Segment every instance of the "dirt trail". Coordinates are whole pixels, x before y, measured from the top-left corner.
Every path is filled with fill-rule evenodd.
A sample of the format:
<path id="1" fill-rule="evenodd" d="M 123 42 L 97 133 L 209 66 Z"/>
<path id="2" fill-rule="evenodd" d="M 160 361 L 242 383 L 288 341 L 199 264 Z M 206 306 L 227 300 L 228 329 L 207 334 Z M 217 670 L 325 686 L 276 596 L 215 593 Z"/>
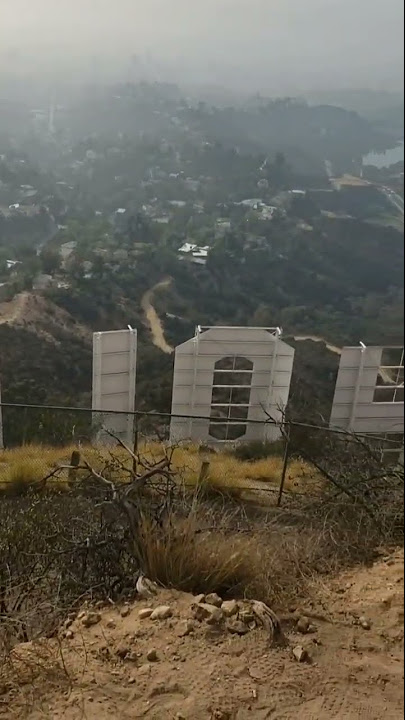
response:
<path id="1" fill-rule="evenodd" d="M 404 582 L 403 551 L 399 551 L 369 568 L 361 567 L 315 584 L 310 601 L 299 598 L 284 619 L 283 625 L 288 641 L 288 647 L 271 648 L 267 633 L 261 628 L 252 629 L 242 636 L 193 620 L 193 597 L 182 593 L 163 590 L 150 600 L 135 600 L 123 608 L 108 604 L 99 610 L 93 627 L 85 627 L 86 612 L 80 613 L 59 641 L 44 641 L 43 646 L 28 644 L 16 648 L 13 666 L 14 680 L 10 694 L 0 694 L 0 717 L 9 719 L 52 720 L 109 720 L 113 718 L 159 720 L 356 720 L 399 720 L 403 709 L 403 638 Z M 171 617 L 165 620 L 141 619 L 140 610 L 169 605 Z M 53 648 L 60 667 L 60 678 L 53 664 L 53 672 L 41 671 L 40 660 L 47 648 Z M 313 623 L 312 633 L 300 635 L 296 620 L 304 615 Z M 308 653 L 311 662 L 298 663 L 291 649 L 301 645 Z M 25 678 L 30 667 L 37 673 L 36 679 Z M 16 684 L 19 662 L 21 674 Z"/>
<path id="2" fill-rule="evenodd" d="M 0 325 L 8 323 L 11 324 L 20 321 L 23 317 L 27 308 L 28 301 L 30 296 L 28 292 L 23 292 L 15 297 L 14 299 L 9 302 L 0 304 Z"/>
<path id="3" fill-rule="evenodd" d="M 173 353 L 174 348 L 167 343 L 165 337 L 162 323 L 152 303 L 155 292 L 168 288 L 171 283 L 171 279 L 167 278 L 158 283 L 144 294 L 141 302 L 142 308 L 145 314 L 146 321 L 149 326 L 152 336 L 153 344 L 163 352 L 167 354 Z"/>

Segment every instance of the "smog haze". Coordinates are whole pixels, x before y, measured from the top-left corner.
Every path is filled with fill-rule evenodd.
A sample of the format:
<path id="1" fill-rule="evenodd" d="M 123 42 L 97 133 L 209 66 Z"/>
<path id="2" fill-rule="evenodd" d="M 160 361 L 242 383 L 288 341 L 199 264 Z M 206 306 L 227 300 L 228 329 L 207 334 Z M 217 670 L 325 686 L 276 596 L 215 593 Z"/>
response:
<path id="1" fill-rule="evenodd" d="M 0 70 L 20 77 L 33 76 L 68 78 L 75 82 L 81 79 L 100 81 L 141 79 L 227 86 L 236 90 L 273 93 L 291 93 L 334 88 L 364 88 L 399 90 L 403 83 L 403 20 L 404 8 L 402 0 L 257 0 L 117 0 L 56 0 L 0 0 Z"/>

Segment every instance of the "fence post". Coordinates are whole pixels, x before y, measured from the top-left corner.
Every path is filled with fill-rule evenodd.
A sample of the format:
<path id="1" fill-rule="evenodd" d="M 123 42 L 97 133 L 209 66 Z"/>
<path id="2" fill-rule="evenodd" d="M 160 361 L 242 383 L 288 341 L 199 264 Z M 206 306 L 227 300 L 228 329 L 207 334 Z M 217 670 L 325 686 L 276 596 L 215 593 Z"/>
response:
<path id="1" fill-rule="evenodd" d="M 77 480 L 78 472 L 78 467 L 81 461 L 81 456 L 80 451 L 74 450 L 71 455 L 70 466 L 68 472 L 68 485 L 70 488 L 74 488 Z"/>
<path id="2" fill-rule="evenodd" d="M 137 458 L 139 443 L 139 433 L 138 420 L 138 416 L 139 415 L 135 414 L 134 419 L 134 433 L 133 456 L 133 475 L 136 476 L 137 472 Z"/>
<path id="3" fill-rule="evenodd" d="M 291 449 L 290 437 L 291 433 L 291 427 L 288 422 L 284 435 L 285 441 L 285 446 L 283 464 L 281 479 L 278 498 L 277 507 L 281 506 L 284 489 Z"/>

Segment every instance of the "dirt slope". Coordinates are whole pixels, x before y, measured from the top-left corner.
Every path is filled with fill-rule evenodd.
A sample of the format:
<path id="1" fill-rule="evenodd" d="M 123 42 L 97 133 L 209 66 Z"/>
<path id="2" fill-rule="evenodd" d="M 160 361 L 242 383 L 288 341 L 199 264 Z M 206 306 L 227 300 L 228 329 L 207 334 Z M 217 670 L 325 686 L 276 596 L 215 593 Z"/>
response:
<path id="1" fill-rule="evenodd" d="M 55 339 L 61 332 L 73 335 L 77 338 L 90 341 L 91 335 L 89 330 L 80 324 L 67 312 L 39 294 L 25 292 L 16 296 L 12 301 L 5 303 L 0 303 L 0 325 L 11 325 L 15 327 L 22 327 L 51 342 L 56 343 Z"/>
<path id="2" fill-rule="evenodd" d="M 24 660 L 18 664 L 20 681 L 11 694 L 0 696 L 0 718 L 52 718 L 102 720 L 147 718 L 158 720 L 396 720 L 403 715 L 403 551 L 370 568 L 345 573 L 331 582 L 317 586 L 312 604 L 290 609 L 284 621 L 289 647 L 270 648 L 267 633 L 259 627 L 240 637 L 195 621 L 189 635 L 185 624 L 192 614 L 193 597 L 163 590 L 153 601 L 134 601 L 123 611 L 112 605 L 98 610 L 100 617 L 95 625 L 86 629 L 80 616 L 76 618 L 60 645 L 48 640 L 44 648 L 53 648 L 61 666 L 60 674 L 39 669 L 45 650 L 27 645 L 18 647 L 17 654 Z M 139 619 L 139 610 L 162 604 L 170 606 L 173 616 L 166 620 Z M 304 613 L 310 616 L 314 633 L 299 635 L 295 620 Z M 298 644 L 308 649 L 311 663 L 298 663 L 290 651 Z M 38 680 L 29 680 L 29 676 L 33 666 Z"/>
<path id="3" fill-rule="evenodd" d="M 157 313 L 152 303 L 153 303 L 154 294 L 160 290 L 168 288 L 172 282 L 170 278 L 161 281 L 143 295 L 141 304 L 145 317 L 146 323 L 150 330 L 153 343 L 156 347 L 166 354 L 171 354 L 174 350 L 174 348 L 168 344 L 165 338 L 164 330 L 162 322 Z"/>

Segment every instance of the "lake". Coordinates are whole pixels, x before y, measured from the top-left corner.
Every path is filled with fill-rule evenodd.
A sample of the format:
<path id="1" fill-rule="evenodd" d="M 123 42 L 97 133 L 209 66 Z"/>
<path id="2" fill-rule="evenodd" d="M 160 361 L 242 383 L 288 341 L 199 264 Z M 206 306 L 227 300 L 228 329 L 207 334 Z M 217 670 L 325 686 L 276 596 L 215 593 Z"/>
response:
<path id="1" fill-rule="evenodd" d="M 383 153 L 372 152 L 365 156 L 363 156 L 363 165 L 371 165 L 380 168 L 384 168 L 404 160 L 404 141 L 401 141 L 396 147 L 388 150 Z"/>

